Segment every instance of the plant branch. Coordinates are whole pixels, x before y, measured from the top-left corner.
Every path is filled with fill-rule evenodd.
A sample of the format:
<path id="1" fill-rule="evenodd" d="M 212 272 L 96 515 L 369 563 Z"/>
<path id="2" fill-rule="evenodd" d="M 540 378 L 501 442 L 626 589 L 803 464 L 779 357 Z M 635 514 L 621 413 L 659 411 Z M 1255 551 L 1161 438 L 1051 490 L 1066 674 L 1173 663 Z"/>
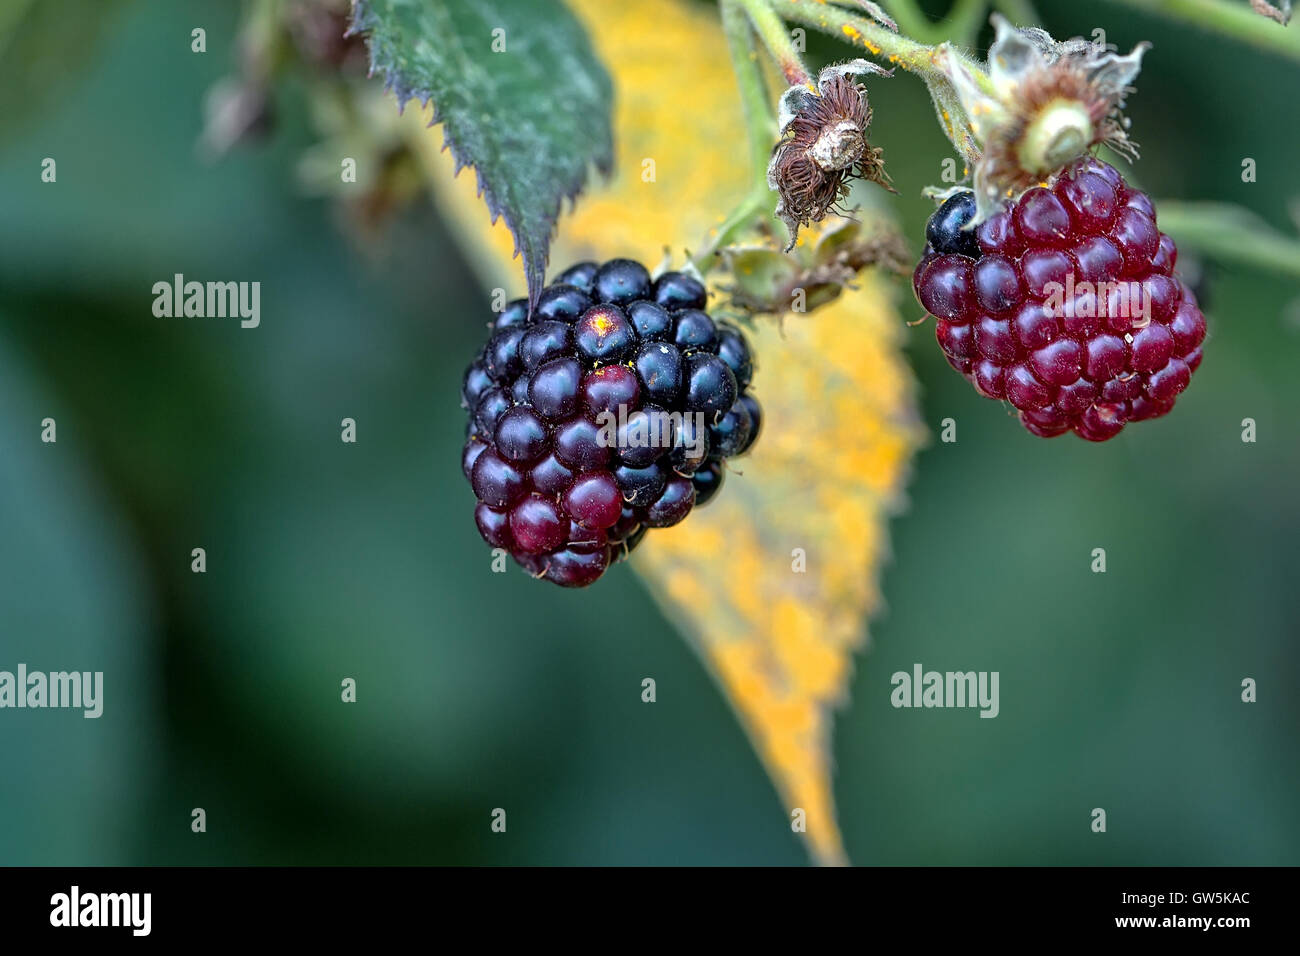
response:
<path id="1" fill-rule="evenodd" d="M 943 22 L 933 22 L 919 9 L 913 0 L 893 0 L 888 5 L 891 14 L 895 17 L 901 32 L 921 42 L 935 45 L 947 39 L 969 46 L 983 21 L 988 0 L 956 0 Z"/>
<path id="2" fill-rule="evenodd" d="M 811 75 L 794 46 L 792 36 L 781 19 L 773 11 L 766 0 L 735 0 L 739 5 L 743 6 L 754 28 L 777 63 L 789 86 L 811 84 Z"/>
<path id="3" fill-rule="evenodd" d="M 885 5 L 897 24 L 901 33 L 919 39 L 928 39 L 935 38 L 936 30 L 936 25 L 927 18 L 917 5 L 915 0 L 889 0 Z"/>
<path id="4" fill-rule="evenodd" d="M 1028 26 L 1037 24 L 1041 22 L 1031 0 L 993 0 L 993 6 L 1013 23 L 1019 26 Z"/>
<path id="5" fill-rule="evenodd" d="M 1112 0 L 1137 8 L 1195 25 L 1216 34 L 1229 37 L 1294 60 L 1300 60 L 1300 31 L 1285 28 L 1255 12 L 1246 4 L 1229 3 L 1224 0 Z"/>
<path id="6" fill-rule="evenodd" d="M 1300 278 L 1300 239 L 1283 234 L 1245 208 L 1228 203 L 1181 201 L 1160 201 L 1158 219 L 1160 228 L 1174 237 L 1179 245 L 1193 248 L 1218 261 L 1238 264 Z"/>
<path id="7" fill-rule="evenodd" d="M 935 46 L 922 43 L 890 30 L 850 11 L 815 0 L 748 0 L 748 2 L 763 2 L 777 14 L 792 21 L 802 23 L 865 49 L 872 54 L 907 71 L 948 82 L 942 68 L 944 56 L 962 56 L 956 50 L 945 45 Z M 972 70 L 978 82 L 985 76 L 981 68 Z M 987 88 L 992 92 L 990 81 Z"/>
<path id="8" fill-rule="evenodd" d="M 891 31 L 855 13 L 814 0 L 754 0 L 766 3 L 778 14 L 863 47 L 874 55 L 917 75 L 925 81 L 944 132 L 969 167 L 979 155 L 969 121 L 944 68 L 949 59 L 966 60 L 966 73 L 992 93 L 992 85 L 983 69 L 949 43 L 931 46 Z M 966 2 L 960 0 L 953 13 L 940 28 L 949 29 L 984 11 L 984 1 Z"/>
<path id="9" fill-rule="evenodd" d="M 984 24 L 987 7 L 986 0 L 957 0 L 946 18 L 936 27 L 934 40 L 938 41 L 947 39 L 964 46 L 972 45 L 980 27 Z"/>
<path id="10" fill-rule="evenodd" d="M 707 272 L 717 250 L 753 224 L 772 202 L 766 181 L 766 169 L 777 134 L 774 117 L 760 67 L 750 23 L 742 0 L 723 0 L 721 7 L 722 24 L 740 93 L 747 131 L 749 160 L 749 191 L 723 223 L 711 236 L 703 249 L 692 257 L 692 262 L 701 273 Z"/>
<path id="11" fill-rule="evenodd" d="M 760 173 L 758 179 L 765 179 L 767 163 L 776 137 L 775 119 L 755 48 L 750 23 L 742 7 L 743 0 L 723 0 L 721 11 L 723 29 L 741 97 L 747 132 L 750 163 L 753 172 Z"/>
<path id="12" fill-rule="evenodd" d="M 866 49 L 873 55 L 918 76 L 927 84 L 941 127 L 969 167 L 980 155 L 966 114 L 947 73 L 953 59 L 963 62 L 972 81 L 992 89 L 984 69 L 951 44 L 928 45 L 882 26 L 864 16 L 819 0 L 720 0 L 722 23 L 745 111 L 752 187 L 691 262 L 702 272 L 707 271 L 717 250 L 757 223 L 762 213 L 772 214 L 772 198 L 766 183 L 766 167 L 778 136 L 755 48 L 754 34 L 760 38 L 791 85 L 811 84 L 811 75 L 793 44 L 786 21 L 801 23 Z M 930 34 L 973 38 L 987 6 L 987 0 L 957 0 L 949 16 L 940 24 L 930 27 Z M 921 16 L 914 6 L 896 2 L 893 7 L 905 22 Z"/>

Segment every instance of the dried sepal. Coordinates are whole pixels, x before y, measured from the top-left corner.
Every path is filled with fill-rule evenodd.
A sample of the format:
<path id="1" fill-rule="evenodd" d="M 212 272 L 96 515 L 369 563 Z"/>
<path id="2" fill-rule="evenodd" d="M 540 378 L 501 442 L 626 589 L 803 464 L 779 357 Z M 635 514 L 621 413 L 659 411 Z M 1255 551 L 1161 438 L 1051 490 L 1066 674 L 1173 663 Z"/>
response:
<path id="1" fill-rule="evenodd" d="M 898 33 L 899 29 L 896 22 L 876 3 L 871 0 L 856 0 L 857 5 L 876 21 L 894 33 Z"/>
<path id="2" fill-rule="evenodd" d="M 1136 157 L 1136 145 L 1128 138 L 1128 123 L 1121 110 L 1140 69 L 1142 56 L 1150 45 L 1140 42 L 1129 55 L 1121 56 L 1113 49 L 1078 38 L 1059 42 L 1039 28 L 1017 29 L 999 14 L 992 15 L 996 38 L 989 52 L 986 75 L 979 75 L 975 66 L 943 45 L 938 54 L 941 67 L 953 86 L 981 149 L 972 174 L 977 203 L 976 223 L 983 221 L 1009 199 L 1038 183 L 1103 142 L 1122 155 Z"/>
<path id="3" fill-rule="evenodd" d="M 745 313 L 782 316 L 792 312 L 809 312 L 839 297 L 846 288 L 852 288 L 865 269 L 875 266 L 903 276 L 909 271 L 911 256 L 906 242 L 892 225 L 882 225 L 869 230 L 858 220 L 831 215 L 818 224 L 793 255 L 779 251 L 774 244 L 738 245 L 721 250 L 727 270 L 733 278 L 732 284 L 723 288 L 729 295 L 731 305 Z"/>
<path id="4" fill-rule="evenodd" d="M 1250 5 L 1253 11 L 1272 20 L 1285 27 L 1289 23 L 1292 12 L 1292 0 L 1280 0 L 1276 3 L 1271 3 L 1266 0 L 1250 0 Z"/>
<path id="5" fill-rule="evenodd" d="M 819 221 L 838 208 L 854 178 L 866 179 L 892 191 L 880 148 L 872 147 L 866 137 L 872 114 L 865 87 L 854 78 L 867 72 L 890 77 L 892 73 L 862 58 L 824 68 L 819 72 L 815 88 L 802 85 L 791 86 L 780 98 L 777 114 L 781 138 L 774 149 L 767 173 L 768 186 L 779 194 L 775 214 L 785 222 L 791 234 L 787 250 L 794 246 L 799 228 Z"/>

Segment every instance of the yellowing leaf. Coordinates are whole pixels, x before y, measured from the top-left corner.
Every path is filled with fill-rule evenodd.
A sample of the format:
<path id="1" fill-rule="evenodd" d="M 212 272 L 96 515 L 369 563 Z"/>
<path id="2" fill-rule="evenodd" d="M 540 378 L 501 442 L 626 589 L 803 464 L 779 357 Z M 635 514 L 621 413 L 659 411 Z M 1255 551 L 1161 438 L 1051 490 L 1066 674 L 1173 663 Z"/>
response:
<path id="1" fill-rule="evenodd" d="M 885 281 L 868 274 L 857 289 L 810 315 L 789 315 L 782 326 L 765 319 L 750 337 L 759 361 L 753 388 L 765 411 L 763 432 L 751 455 L 733 462 L 719 496 L 675 528 L 651 532 L 630 562 L 696 647 L 740 717 L 776 786 L 789 822 L 804 813 L 808 851 L 818 863 L 846 862 L 836 818 L 829 742 L 834 707 L 844 699 L 854 652 L 865 640 L 865 621 L 880 603 L 876 576 L 888 553 L 887 518 L 897 507 L 921 432 L 914 411 L 912 378 L 897 346 L 903 330 Z M 653 264 L 669 246 L 680 264 L 683 248 L 697 248 L 746 190 L 745 136 L 739 100 L 715 10 L 674 0 L 641 0 L 633 5 L 580 0 L 574 4 L 615 78 L 617 169 L 613 181 L 580 199 L 574 213 L 561 219 L 553 260 L 559 268 L 578 259 L 628 256 Z M 412 141 L 427 163 L 439 203 L 472 245 L 491 285 L 507 286 L 512 239 L 504 228 L 485 230 L 470 179 L 454 182 L 437 133 L 412 126 Z"/>

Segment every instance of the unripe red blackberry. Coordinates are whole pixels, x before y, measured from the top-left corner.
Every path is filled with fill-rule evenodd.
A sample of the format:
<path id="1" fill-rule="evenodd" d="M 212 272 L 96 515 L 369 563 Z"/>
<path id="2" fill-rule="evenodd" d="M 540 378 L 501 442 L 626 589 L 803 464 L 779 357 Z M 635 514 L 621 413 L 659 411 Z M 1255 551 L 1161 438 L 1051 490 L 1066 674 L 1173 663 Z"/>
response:
<path id="1" fill-rule="evenodd" d="M 732 325 L 715 323 L 705 311 L 706 289 L 697 279 L 671 271 L 652 281 L 644 267 L 627 259 L 600 264 L 579 262 L 543 291 L 530 317 L 525 300 L 512 301 L 494 321 L 487 346 L 465 373 L 461 397 L 470 419 L 461 466 L 476 495 L 475 521 L 486 543 L 506 550 L 530 573 L 566 587 L 585 586 L 637 546 L 648 528 L 671 527 L 712 497 L 722 483 L 725 459 L 747 452 L 758 435 L 762 409 L 747 391 L 754 364 L 746 336 Z"/>
<path id="2" fill-rule="evenodd" d="M 975 205 L 969 193 L 955 193 L 936 212 L 928 224 L 926 251 L 913 276 L 917 300 L 936 320 L 936 337 L 950 364 L 987 397 L 1011 402 L 1027 430 L 1043 438 L 1071 431 L 1088 441 L 1107 441 L 1129 423 L 1162 416 L 1170 411 L 1201 361 L 1206 324 L 1193 293 L 1174 271 L 1178 252 L 1171 238 L 1158 230 L 1153 204 L 1145 194 L 1128 186 L 1117 169 L 1087 157 L 1072 164 L 1045 186 L 1034 187 L 972 230 Z"/>

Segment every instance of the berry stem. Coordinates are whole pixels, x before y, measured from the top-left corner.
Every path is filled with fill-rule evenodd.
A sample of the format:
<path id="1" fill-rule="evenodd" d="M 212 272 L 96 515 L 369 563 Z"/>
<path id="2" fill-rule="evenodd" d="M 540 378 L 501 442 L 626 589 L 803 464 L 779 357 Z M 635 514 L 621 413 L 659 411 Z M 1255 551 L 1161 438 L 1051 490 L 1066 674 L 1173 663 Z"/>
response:
<path id="1" fill-rule="evenodd" d="M 691 257 L 691 262 L 702 275 L 707 273 L 713 264 L 714 257 L 719 249 L 731 243 L 735 238 L 755 225 L 762 214 L 771 212 L 772 201 L 769 189 L 764 180 L 761 186 L 754 188 L 728 216 L 721 226 L 711 235 L 703 249 Z"/>
<path id="2" fill-rule="evenodd" d="M 941 65 L 944 56 L 963 56 L 947 44 L 929 45 L 892 31 L 850 11 L 814 0 L 747 0 L 765 3 L 773 12 L 781 17 L 813 27 L 823 32 L 864 48 L 873 55 L 924 78 L 949 83 Z M 991 96 L 995 93 L 982 67 L 971 61 L 972 74 Z"/>
<path id="3" fill-rule="evenodd" d="M 751 171 L 758 180 L 765 180 L 767 163 L 776 137 L 776 126 L 768 92 L 760 69 L 749 20 L 742 8 L 742 0 L 723 0 L 721 9 L 722 23 L 739 89 L 746 123 Z"/>
<path id="4" fill-rule="evenodd" d="M 812 85 L 812 78 L 793 42 L 793 38 L 781 18 L 774 13 L 768 0 L 734 0 L 745 10 L 752 25 L 777 63 L 789 85 Z"/>
<path id="5" fill-rule="evenodd" d="M 970 122 L 944 69 L 945 62 L 951 58 L 963 60 L 971 77 L 991 96 L 994 92 L 991 81 L 981 66 L 947 42 L 931 45 L 919 42 L 844 9 L 814 0 L 751 0 L 766 4 L 774 13 L 793 21 L 803 23 L 865 49 L 873 55 L 922 78 L 930 93 L 943 131 L 965 162 L 970 166 L 979 155 Z M 984 2 L 960 2 L 943 23 L 931 29 L 933 33 L 952 30 L 973 34 L 984 11 Z"/>
<path id="6" fill-rule="evenodd" d="M 703 274 L 708 271 L 719 249 L 772 213 L 765 169 L 778 137 L 770 101 L 755 47 L 756 33 L 791 85 L 812 85 L 812 77 L 795 47 L 785 21 L 799 22 L 864 48 L 872 54 L 921 77 L 930 92 L 941 127 L 969 167 L 978 159 L 979 152 L 968 118 L 944 69 L 949 57 L 963 60 L 976 83 L 992 87 L 982 67 L 946 42 L 936 46 L 921 43 L 861 16 L 818 0 L 720 0 L 722 23 L 737 80 L 747 124 L 751 189 L 690 262 Z M 958 0 L 947 20 L 926 29 L 931 36 L 972 36 L 986 9 L 987 0 Z M 925 19 L 912 7 L 917 22 Z"/>
<path id="7" fill-rule="evenodd" d="M 950 83 L 936 81 L 926 77 L 926 84 L 936 111 L 936 116 L 945 134 L 961 156 L 967 167 L 963 175 L 979 161 L 980 150 L 955 91 Z"/>
<path id="8" fill-rule="evenodd" d="M 721 9 L 722 23 L 739 88 L 747 127 L 750 170 L 747 180 L 751 185 L 750 190 L 717 230 L 710 237 L 701 251 L 692 256 L 691 263 L 704 275 L 713 263 L 717 250 L 754 225 L 762 214 L 770 211 L 771 200 L 766 181 L 766 168 L 777 133 L 770 99 L 761 71 L 745 0 L 722 0 Z"/>

